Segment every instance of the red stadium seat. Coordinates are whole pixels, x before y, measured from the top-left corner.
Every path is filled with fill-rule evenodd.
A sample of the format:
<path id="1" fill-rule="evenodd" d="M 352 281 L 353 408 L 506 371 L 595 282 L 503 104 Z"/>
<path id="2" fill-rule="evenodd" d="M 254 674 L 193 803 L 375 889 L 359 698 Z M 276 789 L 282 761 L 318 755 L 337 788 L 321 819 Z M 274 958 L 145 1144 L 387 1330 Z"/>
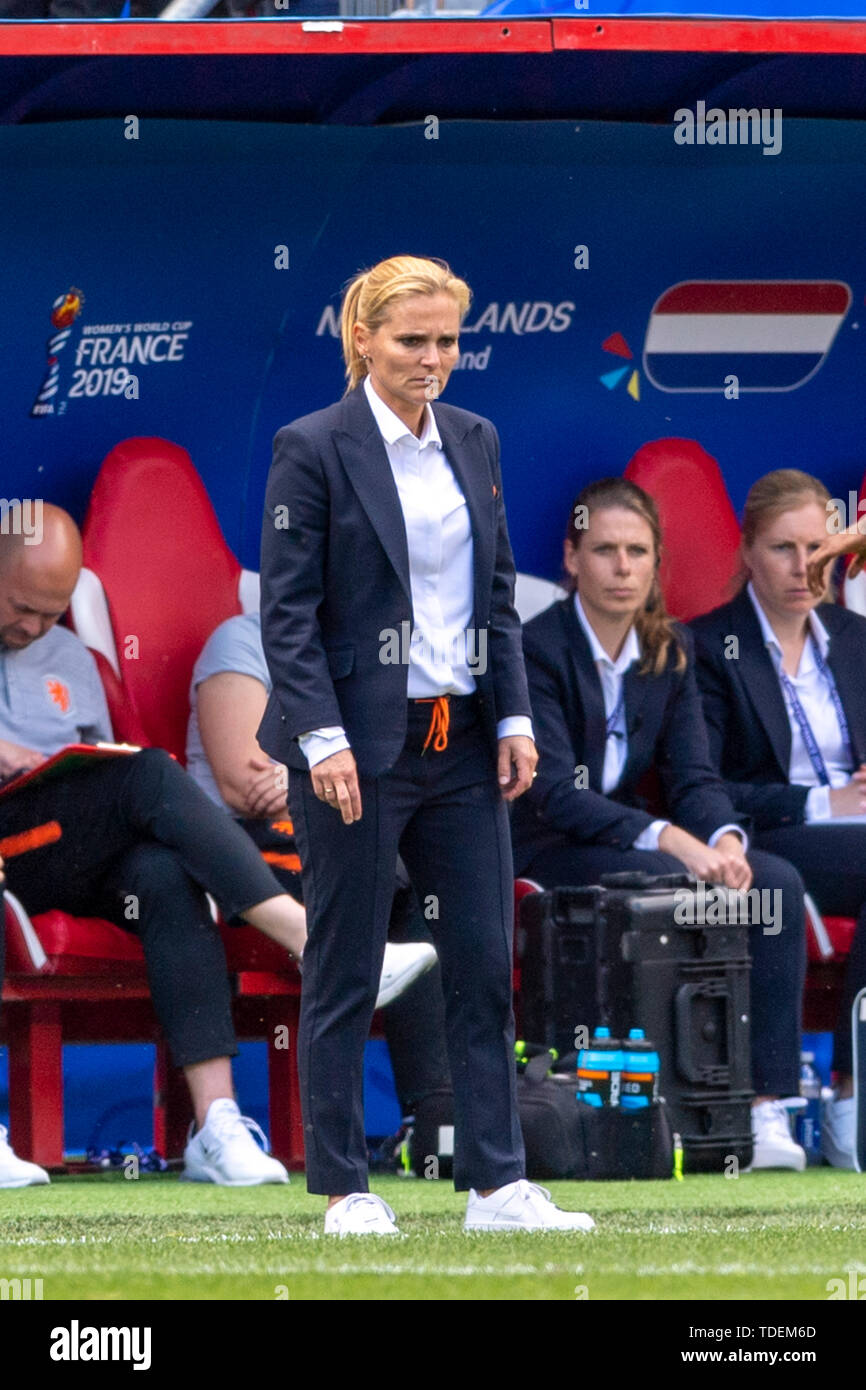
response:
<path id="1" fill-rule="evenodd" d="M 730 597 L 730 585 L 737 568 L 740 535 L 737 518 L 716 460 L 694 440 L 671 438 L 648 442 L 637 451 L 625 469 L 625 477 L 647 491 L 658 504 L 664 537 L 664 551 L 660 578 L 668 609 L 677 618 L 684 622 L 713 608 Z"/>
<path id="2" fill-rule="evenodd" d="M 18 900 L 6 892 L 7 971 L 3 994 L 2 1026 L 9 1046 L 10 1129 L 19 1154 L 50 1168 L 63 1163 L 63 1108 L 62 1043 L 157 1041 L 157 1063 L 154 1080 L 154 1145 L 160 1153 L 175 1157 L 182 1152 L 188 1120 L 188 1099 L 182 1077 L 169 1064 L 165 1046 L 159 1039 L 150 997 L 143 954 L 138 938 L 98 918 L 76 918 L 55 909 L 29 919 Z M 274 1120 L 270 1125 L 273 1151 L 286 1162 L 300 1166 L 303 1155 L 294 1049 L 297 982 L 286 970 L 284 952 L 252 928 L 222 929 L 228 965 L 236 986 L 235 1019 L 240 1036 L 266 1036 L 273 1043 L 280 1025 L 289 1027 L 287 1050 L 271 1046 L 269 1054 L 269 1104 Z"/>
<path id="3" fill-rule="evenodd" d="M 142 439 L 123 442 L 108 455 L 95 485 L 84 529 L 85 570 L 72 603 L 73 625 L 97 656 L 117 737 L 167 748 L 177 756 L 183 755 L 192 665 L 209 634 L 225 617 L 257 605 L 257 577 L 244 572 L 225 544 L 207 494 L 185 451 L 162 440 Z M 45 1166 L 58 1166 L 63 1160 L 62 1042 L 157 1041 L 153 1141 L 160 1152 L 175 1158 L 183 1151 L 190 1102 L 180 1073 L 170 1067 L 150 1003 L 143 954 L 137 938 L 108 922 L 51 911 L 29 918 L 8 894 L 7 917 L 10 946 L 2 1014 L 10 1055 L 10 1128 L 17 1152 Z M 239 1037 L 267 1037 L 271 1144 L 275 1154 L 291 1166 L 303 1166 L 303 1140 L 295 1059 L 300 981 L 284 951 L 250 927 L 223 930 Z"/>
<path id="4" fill-rule="evenodd" d="M 659 509 L 666 547 L 661 570 L 661 583 L 668 609 L 683 622 L 715 607 L 731 597 L 731 581 L 736 572 L 739 543 L 739 526 L 718 464 L 696 441 L 666 438 L 643 445 L 628 464 L 624 475 L 651 494 Z M 823 919 L 807 901 L 807 942 L 810 962 L 804 998 L 804 1027 L 816 1031 L 833 1028 L 841 986 L 840 965 L 846 959 L 857 923 L 851 918 L 827 917 Z"/>
<path id="5" fill-rule="evenodd" d="M 244 601 L 245 573 L 225 542 L 207 492 L 185 449 L 156 437 L 125 440 L 107 455 L 95 483 L 83 530 L 85 568 L 71 605 L 72 625 L 96 655 L 108 699 L 115 735 L 122 740 L 165 748 L 183 761 L 189 710 L 189 684 L 193 666 L 207 638 L 223 620 L 259 603 Z"/>

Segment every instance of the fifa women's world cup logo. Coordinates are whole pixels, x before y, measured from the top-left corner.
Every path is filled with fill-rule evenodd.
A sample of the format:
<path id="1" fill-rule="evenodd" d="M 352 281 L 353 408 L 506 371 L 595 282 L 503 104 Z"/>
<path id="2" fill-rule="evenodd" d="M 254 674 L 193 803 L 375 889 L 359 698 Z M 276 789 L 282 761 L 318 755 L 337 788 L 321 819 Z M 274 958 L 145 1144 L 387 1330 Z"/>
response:
<path id="1" fill-rule="evenodd" d="M 59 385 L 59 369 L 58 354 L 67 344 L 73 323 L 80 313 L 84 302 L 84 297 L 78 289 L 71 287 L 67 293 L 60 296 L 54 301 L 50 316 L 52 327 L 56 330 L 47 341 L 47 364 L 45 377 L 35 402 L 31 409 L 31 417 L 54 414 L 53 398 L 57 393 Z"/>

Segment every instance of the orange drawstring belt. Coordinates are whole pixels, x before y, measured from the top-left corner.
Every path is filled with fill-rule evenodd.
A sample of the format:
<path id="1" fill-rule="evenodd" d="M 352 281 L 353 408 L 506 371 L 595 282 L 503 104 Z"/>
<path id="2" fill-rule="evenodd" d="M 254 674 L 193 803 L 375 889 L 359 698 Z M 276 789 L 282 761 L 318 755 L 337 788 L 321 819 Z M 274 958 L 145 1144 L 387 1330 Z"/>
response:
<path id="1" fill-rule="evenodd" d="M 422 753 L 426 751 L 431 742 L 435 751 L 440 752 L 445 750 L 448 745 L 448 734 L 450 719 L 450 712 L 449 701 L 447 695 L 428 699 L 418 699 L 416 703 L 432 703 L 433 707 L 430 724 L 425 742 L 423 746 Z"/>

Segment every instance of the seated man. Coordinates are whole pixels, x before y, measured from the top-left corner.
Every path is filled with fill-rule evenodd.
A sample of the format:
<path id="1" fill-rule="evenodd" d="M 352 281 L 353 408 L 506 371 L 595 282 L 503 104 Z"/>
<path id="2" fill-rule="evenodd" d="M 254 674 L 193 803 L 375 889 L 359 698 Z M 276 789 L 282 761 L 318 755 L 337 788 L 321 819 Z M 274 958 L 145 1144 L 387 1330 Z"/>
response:
<path id="1" fill-rule="evenodd" d="M 302 899 L 300 868 L 288 809 L 286 769 L 264 755 L 255 738 L 272 687 L 262 644 L 259 613 L 234 616 L 221 624 L 209 638 L 194 668 L 190 695 L 191 709 L 186 752 L 189 775 L 250 834 L 286 891 Z M 398 1097 L 405 1118 L 411 1115 L 421 1100 L 450 1081 L 444 1041 L 444 1009 L 440 973 L 427 928 L 402 864 L 398 864 L 398 878 L 389 934 L 392 939 L 420 941 L 433 966 L 385 1015 L 385 1029 Z"/>
<path id="2" fill-rule="evenodd" d="M 299 959 L 307 936 L 303 907 L 284 892 L 251 843 L 163 750 L 145 749 L 135 754 L 94 761 L 94 766 L 25 786 L 0 798 L 0 835 L 18 834 L 53 820 L 60 822 L 62 838 L 13 859 L 6 866 L 7 884 L 32 915 L 51 908 L 106 918 L 140 935 L 154 1006 L 176 1064 L 184 1069 L 198 1126 L 185 1151 L 185 1178 L 234 1186 L 288 1181 L 284 1167 L 257 1147 L 232 1095 L 231 1057 L 237 1054 L 223 945 L 204 896 L 210 891 L 228 922 L 248 921 Z M 57 507 L 44 505 L 42 541 L 32 545 L 17 535 L 0 535 L 0 780 L 34 767 L 69 743 L 112 739 L 106 702 L 93 658 L 76 636 L 56 624 L 68 605 L 81 565 L 81 540 L 73 519 Z M 47 1180 L 46 1175 L 17 1160 L 8 1146 L 1 1152 L 0 1186 Z M 384 965 L 403 989 L 426 964 L 417 962 L 417 948 L 402 948 L 412 959 Z"/>

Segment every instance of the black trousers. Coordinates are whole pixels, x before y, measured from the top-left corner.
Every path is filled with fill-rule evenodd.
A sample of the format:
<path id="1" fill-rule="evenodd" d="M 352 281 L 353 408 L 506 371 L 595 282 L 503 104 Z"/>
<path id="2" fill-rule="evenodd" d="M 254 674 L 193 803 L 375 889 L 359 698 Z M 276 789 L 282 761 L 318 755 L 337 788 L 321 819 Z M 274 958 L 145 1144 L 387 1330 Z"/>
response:
<path id="1" fill-rule="evenodd" d="M 438 963 L 421 976 L 383 1012 L 383 1026 L 392 1066 L 396 1091 L 403 1116 L 412 1114 L 420 1100 L 450 1082 L 445 1040 L 445 1022 L 441 967 Z M 295 839 L 284 822 L 259 819 L 243 819 L 238 822 L 269 859 L 271 869 L 284 890 L 297 900 L 303 902 L 302 874 L 289 864 L 296 851 Z M 389 919 L 388 940 L 394 942 L 433 942 L 432 934 L 421 910 L 402 861 L 398 861 L 394 898 Z"/>
<path id="2" fill-rule="evenodd" d="M 393 769 L 377 778 L 361 778 L 362 819 L 344 826 L 338 812 L 315 798 L 309 773 L 290 773 L 289 801 L 302 862 L 309 937 L 306 949 L 300 1023 L 299 1062 L 309 1191 L 332 1195 L 367 1190 L 367 1175 L 362 1093 L 364 1044 L 371 1021 L 386 938 L 398 855 L 402 857 L 438 950 L 445 998 L 446 1034 L 455 1103 L 454 1181 L 457 1189 L 498 1187 L 524 1176 L 524 1153 L 515 1104 L 514 1029 L 511 997 L 513 872 L 506 807 L 498 788 L 493 757 L 479 721 L 474 697 L 452 699 L 450 737 L 446 750 L 421 752 L 430 721 L 430 704 L 410 705 L 407 741 Z"/>
<path id="3" fill-rule="evenodd" d="M 842 1002 L 834 1035 L 833 1066 L 840 1074 L 852 1073 L 852 1043 L 851 1008 L 856 994 L 866 983 L 866 828 L 818 823 L 786 827 L 763 833 L 757 838 L 762 848 L 784 857 L 797 867 L 811 896 L 823 914 L 856 917 L 857 927 L 846 966 Z"/>
<path id="4" fill-rule="evenodd" d="M 751 1021 L 752 1085 L 758 1094 L 789 1096 L 799 1094 L 800 1026 L 805 965 L 804 887 L 797 870 L 785 860 L 755 849 L 747 856 L 754 873 L 753 888 L 781 891 L 781 932 L 766 935 L 762 925 L 750 926 L 749 947 L 752 959 L 751 982 Z M 565 842 L 536 856 L 524 874 L 545 886 L 597 883 L 603 873 L 640 870 L 656 874 L 680 873 L 684 870 L 680 860 L 663 852 L 617 849 L 605 846 L 581 845 Z"/>
<path id="5" fill-rule="evenodd" d="M 0 800 L 0 835 L 16 834 L 50 820 L 61 822 L 61 840 L 10 860 L 6 866 L 7 885 L 32 915 L 55 907 L 80 915 L 100 916 L 136 933 L 142 942 L 154 1006 L 176 1065 L 183 1066 L 237 1053 L 225 956 L 219 932 L 210 916 L 204 891 L 212 893 L 227 920 L 283 891 L 251 841 L 164 751 L 148 748 L 135 755 L 119 757 L 21 790 Z"/>

